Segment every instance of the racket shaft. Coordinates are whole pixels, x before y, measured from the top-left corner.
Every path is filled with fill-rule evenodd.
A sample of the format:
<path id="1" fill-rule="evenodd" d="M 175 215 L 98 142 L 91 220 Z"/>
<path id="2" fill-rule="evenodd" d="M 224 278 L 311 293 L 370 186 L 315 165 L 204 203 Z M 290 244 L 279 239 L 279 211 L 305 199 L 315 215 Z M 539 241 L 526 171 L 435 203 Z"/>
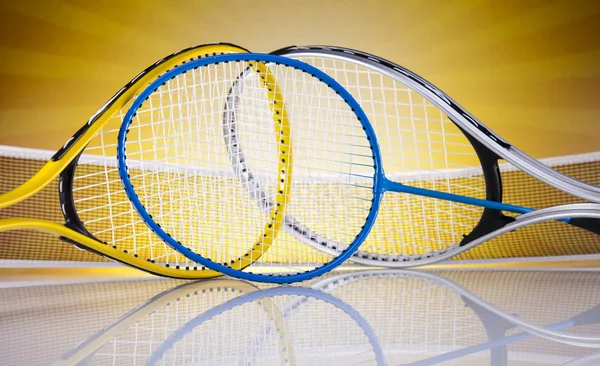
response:
<path id="1" fill-rule="evenodd" d="M 383 186 L 385 191 L 390 191 L 394 192 L 405 193 L 427 197 L 460 203 L 498 210 L 522 214 L 533 212 L 535 209 L 498 202 L 480 199 L 427 189 L 406 185 L 396 182 L 385 180 Z M 562 219 L 558 221 L 569 222 L 570 220 L 568 219 Z"/>

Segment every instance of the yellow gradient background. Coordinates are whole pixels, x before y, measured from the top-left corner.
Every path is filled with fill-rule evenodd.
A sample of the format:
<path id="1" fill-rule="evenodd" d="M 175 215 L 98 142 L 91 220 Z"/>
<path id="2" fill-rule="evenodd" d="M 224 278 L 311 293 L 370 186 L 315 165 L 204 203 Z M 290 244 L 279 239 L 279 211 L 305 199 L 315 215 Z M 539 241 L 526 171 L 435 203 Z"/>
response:
<path id="1" fill-rule="evenodd" d="M 41 1 L 3 1 L 0 5 L 0 144 L 56 150 L 116 91 L 141 70 L 167 54 L 192 45 L 220 41 L 236 43 L 259 53 L 294 44 L 330 44 L 360 49 L 390 59 L 415 71 L 439 86 L 506 139 L 536 157 L 554 156 L 600 150 L 600 3 L 591 1 L 391 1 L 332 1 L 314 0 L 292 1 L 157 1 L 109 0 L 93 1 L 71 0 Z"/>

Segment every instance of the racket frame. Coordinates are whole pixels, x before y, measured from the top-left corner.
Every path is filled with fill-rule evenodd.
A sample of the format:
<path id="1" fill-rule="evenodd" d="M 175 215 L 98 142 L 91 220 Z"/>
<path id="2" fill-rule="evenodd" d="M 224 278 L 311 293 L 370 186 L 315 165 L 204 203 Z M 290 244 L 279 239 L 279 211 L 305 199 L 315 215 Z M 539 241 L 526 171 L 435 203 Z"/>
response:
<path id="1" fill-rule="evenodd" d="M 465 135 L 473 147 L 482 165 L 486 187 L 486 200 L 481 200 L 408 186 L 386 179 L 382 163 L 377 163 L 376 175 L 377 181 L 375 200 L 372 207 L 375 214 L 370 215 L 365 226 L 373 226 L 382 196 L 386 191 L 403 192 L 454 201 L 458 198 L 463 203 L 486 207 L 478 224 L 462 241 L 445 249 L 421 255 L 381 255 L 359 251 L 353 254 L 352 260 L 357 263 L 369 265 L 381 265 L 398 268 L 429 264 L 457 255 L 483 242 L 482 238 L 489 240 L 501 234 L 529 224 L 553 220 L 560 220 L 599 234 L 600 230 L 597 219 L 600 206 L 579 206 L 582 210 L 576 210 L 577 206 L 567 205 L 552 207 L 536 211 L 532 209 L 502 203 L 502 188 L 497 159 L 504 159 L 526 173 L 564 192 L 595 203 L 600 202 L 600 188 L 577 180 L 562 174 L 548 167 L 517 149 L 492 131 L 463 108 L 445 93 L 421 77 L 411 71 L 389 61 L 370 54 L 355 50 L 331 46 L 291 46 L 274 51 L 273 54 L 289 57 L 323 57 L 340 61 L 349 61 L 378 72 L 404 84 L 424 97 L 447 115 L 450 119 Z M 333 242 L 321 237 L 318 242 L 301 233 L 311 231 L 288 216 L 289 224 L 285 226 L 286 231 L 307 244 L 331 254 L 345 246 Z M 373 156 L 379 156 L 380 152 L 375 133 L 371 129 L 365 131 L 375 147 Z M 504 215 L 500 210 L 515 211 L 523 214 L 515 218 Z M 563 212 L 571 212 L 573 216 L 566 216 Z M 518 225 L 515 220 L 521 221 Z"/>
<path id="2" fill-rule="evenodd" d="M 47 233 L 58 237 L 64 241 L 103 257 L 156 275 L 175 278 L 188 279 L 210 278 L 220 276 L 221 273 L 196 266 L 186 267 L 164 265 L 157 263 L 152 259 L 144 259 L 129 251 L 110 246 L 95 237 L 85 228 L 75 209 L 72 196 L 73 176 L 78 159 L 86 147 L 107 122 L 121 110 L 141 90 L 162 74 L 175 67 L 200 57 L 207 57 L 227 53 L 244 53 L 249 51 L 231 43 L 215 43 L 187 48 L 161 59 L 140 73 L 114 95 L 74 134 L 40 170 L 24 183 L 11 191 L 0 195 L 0 209 L 16 204 L 38 193 L 59 176 L 59 197 L 61 208 L 66 224 L 64 225 L 45 220 L 28 218 L 13 218 L 0 220 L 0 232 L 5 231 L 28 229 Z"/>
<path id="3" fill-rule="evenodd" d="M 229 62 L 242 61 L 279 64 L 298 69 L 315 77 L 329 87 L 343 99 L 359 120 L 368 136 L 375 136 L 374 132 L 364 112 L 352 95 L 330 76 L 316 68 L 300 61 L 269 54 L 246 53 L 242 54 L 219 55 L 208 58 L 195 60 L 177 67 L 162 75 L 157 79 L 137 97 L 126 114 L 123 124 L 119 133 L 117 152 L 119 167 L 119 172 L 126 193 L 140 216 L 150 229 L 171 247 L 191 260 L 209 268 L 227 275 L 253 281 L 276 283 L 289 283 L 307 280 L 325 273 L 340 265 L 355 252 L 368 234 L 372 225 L 365 225 L 366 229 L 362 229 L 350 245 L 329 262 L 318 267 L 301 273 L 280 275 L 245 272 L 226 263 L 221 264 L 200 255 L 174 238 L 155 222 L 138 197 L 128 175 L 126 156 L 126 144 L 127 130 L 138 109 L 146 99 L 164 83 L 179 75 L 192 69 L 212 64 Z M 376 174 L 373 179 L 373 187 L 374 201 L 366 222 L 373 221 L 377 212 L 381 195 L 375 195 L 376 190 L 380 185 L 381 175 Z M 376 169 L 381 166 L 381 158 L 375 137 L 370 142 Z M 289 192 L 291 181 L 289 177 L 285 181 L 284 186 L 287 191 L 279 191 L 277 202 L 281 201 Z M 278 220 L 270 220 L 279 228 L 284 220 L 285 207 L 277 214 Z M 281 230 L 272 230 L 272 239 Z M 267 250 L 270 242 L 264 248 L 254 246 L 260 250 Z"/>

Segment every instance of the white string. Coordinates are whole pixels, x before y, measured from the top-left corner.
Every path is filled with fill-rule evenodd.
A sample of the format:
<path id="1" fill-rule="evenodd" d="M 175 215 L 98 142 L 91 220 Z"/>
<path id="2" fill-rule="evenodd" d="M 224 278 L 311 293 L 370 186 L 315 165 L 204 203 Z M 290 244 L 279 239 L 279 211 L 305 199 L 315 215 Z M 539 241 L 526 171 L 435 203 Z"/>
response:
<path id="1" fill-rule="evenodd" d="M 397 81 L 356 63 L 321 57 L 299 57 L 301 61 L 311 64 L 331 75 L 355 97 L 367 115 L 376 132 L 382 155 L 383 166 L 389 179 L 414 186 L 485 199 L 485 187 L 479 162 L 471 145 L 458 128 L 434 105 L 411 89 Z M 374 253 L 392 256 L 423 254 L 444 249 L 456 244 L 478 223 L 482 208 L 416 196 L 387 194 L 383 199 L 379 215 L 381 219 L 377 221 L 365 243 L 359 249 L 359 253 Z M 331 242 L 336 242 L 295 216 L 291 215 L 297 222 L 317 232 Z M 467 171 L 474 174 L 458 174 Z"/>
<path id="2" fill-rule="evenodd" d="M 143 205 L 157 223 L 177 241 L 215 262 L 229 264 L 245 254 L 259 237 L 266 223 L 266 213 L 253 197 L 269 192 L 269 197 L 274 197 L 277 188 L 278 150 L 290 148 L 287 144 L 279 145 L 278 140 L 287 137 L 278 135 L 266 90 L 254 72 L 239 79 L 248 65 L 230 63 L 205 67 L 179 75 L 156 90 L 138 111 L 130 129 L 126 149 L 132 184 Z M 293 161 L 292 192 L 286 211 L 303 218 L 328 236 L 349 244 L 361 229 L 368 215 L 372 193 L 373 164 L 368 142 L 360 124 L 349 106 L 326 85 L 299 70 L 283 66 L 269 65 L 281 92 L 289 118 Z M 304 244 L 289 235 L 281 234 L 269 250 L 253 267 L 273 268 L 283 266 L 288 273 L 305 271 L 333 258 Z M 241 84 L 235 115 L 236 140 L 243 147 L 245 163 L 251 172 L 254 185 L 246 187 L 235 174 L 236 166 L 232 167 L 225 140 L 231 136 L 223 135 L 223 114 L 228 93 L 237 81 Z"/>

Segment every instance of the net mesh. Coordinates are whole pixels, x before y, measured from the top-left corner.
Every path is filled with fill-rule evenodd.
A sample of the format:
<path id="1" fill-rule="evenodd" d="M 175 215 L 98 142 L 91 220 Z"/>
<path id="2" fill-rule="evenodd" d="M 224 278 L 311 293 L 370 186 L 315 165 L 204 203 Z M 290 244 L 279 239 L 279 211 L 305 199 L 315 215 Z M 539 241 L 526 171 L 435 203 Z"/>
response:
<path id="1" fill-rule="evenodd" d="M 600 254 L 597 236 L 581 229 L 557 222 L 547 222 L 518 230 L 495 239 L 460 255 L 456 259 L 470 260 L 475 259 L 531 257 L 542 256 L 563 256 L 593 254 Z M 102 257 L 80 250 L 47 234 L 31 231 L 11 231 L 0 233 L 0 259 L 9 259 L 51 261 L 49 260 L 92 262 L 105 261 Z M 524 206 L 539 207 L 578 202 L 576 198 L 552 188 L 534 179 L 522 172 L 513 170 L 505 165 L 503 167 L 504 195 L 511 202 L 521 202 Z M 53 152 L 27 149 L 2 147 L 0 151 L 0 189 L 5 192 L 15 187 L 29 178 L 51 157 Z M 0 210 L 0 218 L 29 217 L 41 218 L 56 222 L 64 222 L 59 203 L 57 182 L 55 181 L 37 194 L 13 206 Z M 563 173 L 583 181 L 600 185 L 600 154 L 595 153 L 581 156 L 572 156 L 549 159 L 545 159 L 546 164 Z M 389 245 L 393 248 L 393 235 L 404 214 L 390 209 L 382 209 L 371 234 L 378 245 Z M 126 199 L 119 180 L 115 162 L 111 161 L 112 166 L 99 164 L 96 157 L 82 157 L 77 174 L 99 177 L 103 177 L 108 171 L 109 179 L 115 187 L 113 191 L 121 191 L 122 200 Z M 138 222 L 136 229 L 140 232 L 144 232 L 148 241 L 155 242 L 154 250 L 160 255 L 171 250 L 167 248 L 162 251 L 156 248 L 162 248 L 163 244 L 159 239 L 149 233 L 143 222 Z M 96 185 L 97 192 L 89 194 L 93 196 L 101 196 L 106 190 L 100 185 Z M 128 215 L 138 215 L 127 205 L 124 213 Z M 85 222 L 88 216 L 81 214 Z"/>

